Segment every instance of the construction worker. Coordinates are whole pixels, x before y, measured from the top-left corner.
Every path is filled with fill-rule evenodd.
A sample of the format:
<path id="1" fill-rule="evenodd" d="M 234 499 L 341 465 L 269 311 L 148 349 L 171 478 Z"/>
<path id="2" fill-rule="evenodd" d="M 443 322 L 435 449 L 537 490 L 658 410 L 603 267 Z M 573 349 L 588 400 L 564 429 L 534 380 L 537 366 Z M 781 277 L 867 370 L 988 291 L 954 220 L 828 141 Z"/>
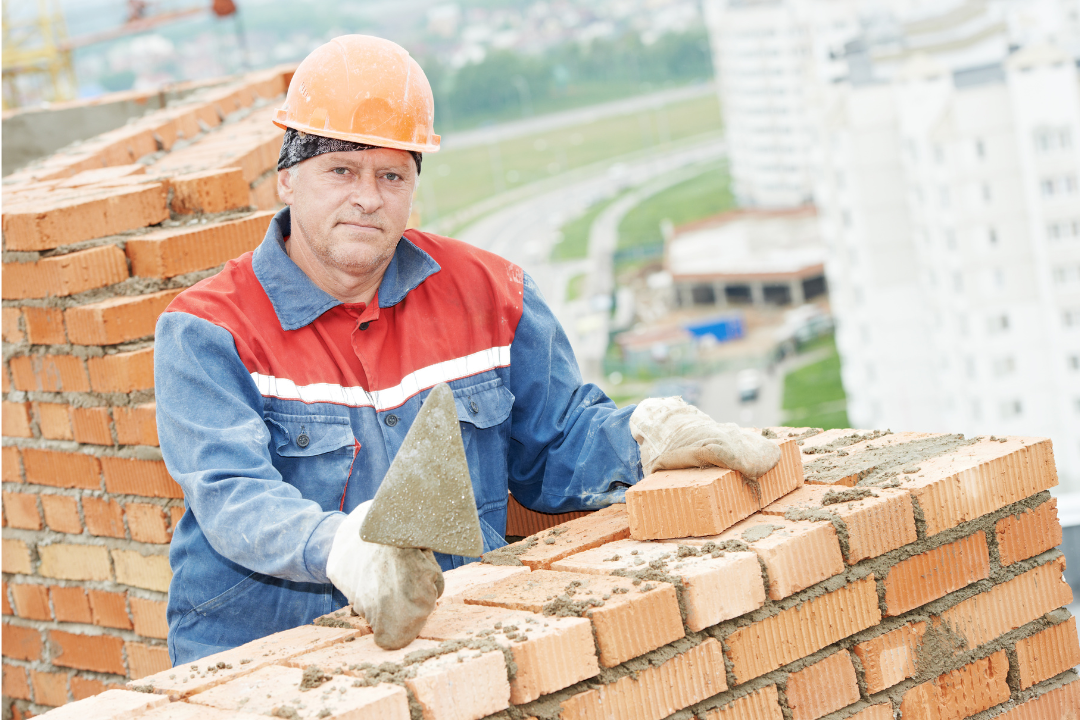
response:
<path id="1" fill-rule="evenodd" d="M 529 276 L 507 260 L 452 239 L 406 228 L 424 154 L 437 151 L 431 88 L 422 70 L 403 48 L 381 38 L 354 35 L 337 38 L 313 51 L 298 67 L 274 123 L 286 129 L 278 166 L 278 196 L 288 205 L 273 218 L 261 245 L 179 295 L 157 322 L 155 357 L 157 417 L 162 453 L 169 471 L 184 490 L 186 511 L 173 534 L 170 557 L 173 573 L 168 606 L 170 658 L 179 665 L 303 623 L 351 603 L 370 622 L 381 647 L 401 647 L 415 638 L 442 589 L 441 571 L 475 560 L 363 542 L 358 525 L 430 388 L 443 381 L 453 390 L 486 551 L 503 546 L 509 489 L 524 506 L 547 513 L 597 509 L 623 500 L 625 489 L 655 469 L 717 464 L 757 477 L 773 466 L 780 456 L 775 444 L 732 425 L 720 425 L 677 398 L 653 399 L 623 410 L 581 377 L 567 338 Z"/>

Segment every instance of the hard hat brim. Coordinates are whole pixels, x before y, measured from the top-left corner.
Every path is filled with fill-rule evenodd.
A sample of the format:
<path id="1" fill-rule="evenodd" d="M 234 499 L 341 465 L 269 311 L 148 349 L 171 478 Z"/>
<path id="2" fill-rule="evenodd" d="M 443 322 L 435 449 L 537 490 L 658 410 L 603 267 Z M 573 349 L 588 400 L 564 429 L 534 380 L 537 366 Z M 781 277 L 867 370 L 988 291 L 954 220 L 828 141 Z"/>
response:
<path id="1" fill-rule="evenodd" d="M 279 108 L 273 121 L 275 125 L 283 129 L 291 128 L 299 132 L 375 146 L 414 152 L 427 153 L 439 152 L 442 137 L 438 135 L 431 135 L 432 142 L 426 143 L 413 143 L 397 141 L 382 136 L 338 132 L 323 128 L 314 128 L 305 124 L 287 121 L 287 112 Z"/>

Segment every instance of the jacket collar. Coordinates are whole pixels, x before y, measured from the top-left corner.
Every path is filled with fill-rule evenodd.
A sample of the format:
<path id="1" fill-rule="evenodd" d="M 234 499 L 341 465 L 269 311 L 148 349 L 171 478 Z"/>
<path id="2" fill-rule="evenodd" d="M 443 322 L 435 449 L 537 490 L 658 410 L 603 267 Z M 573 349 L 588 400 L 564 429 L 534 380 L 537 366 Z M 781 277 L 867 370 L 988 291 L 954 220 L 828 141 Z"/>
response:
<path id="1" fill-rule="evenodd" d="M 254 250 L 252 263 L 255 274 L 270 300 L 283 330 L 294 330 L 308 325 L 328 310 L 343 303 L 318 287 L 287 255 L 284 243 L 291 230 L 290 207 L 284 207 L 273 217 L 262 243 Z M 383 276 L 377 295 L 380 308 L 391 307 L 400 302 L 427 278 L 442 269 L 434 259 L 403 236 L 397 246 L 393 257 Z"/>

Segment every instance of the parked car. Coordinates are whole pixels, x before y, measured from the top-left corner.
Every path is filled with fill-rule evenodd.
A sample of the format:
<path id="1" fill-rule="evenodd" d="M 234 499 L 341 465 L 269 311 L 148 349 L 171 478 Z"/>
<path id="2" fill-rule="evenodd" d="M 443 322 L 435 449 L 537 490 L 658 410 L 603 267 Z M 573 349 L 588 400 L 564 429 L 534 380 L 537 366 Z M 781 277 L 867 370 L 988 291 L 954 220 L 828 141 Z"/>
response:
<path id="1" fill-rule="evenodd" d="M 755 368 L 741 370 L 736 376 L 736 386 L 740 402 L 746 403 L 757 401 L 762 383 L 761 373 Z"/>

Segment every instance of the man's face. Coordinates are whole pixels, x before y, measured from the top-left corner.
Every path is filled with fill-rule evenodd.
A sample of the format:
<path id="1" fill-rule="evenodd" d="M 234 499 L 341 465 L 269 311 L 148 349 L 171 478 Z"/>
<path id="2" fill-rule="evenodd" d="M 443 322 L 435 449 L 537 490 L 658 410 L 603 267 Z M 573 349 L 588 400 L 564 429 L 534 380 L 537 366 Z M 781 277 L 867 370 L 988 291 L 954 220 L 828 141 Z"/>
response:
<path id="1" fill-rule="evenodd" d="M 343 273 L 358 279 L 385 269 L 407 224 L 417 177 L 415 162 L 409 152 L 394 149 L 375 148 L 361 151 L 325 153 L 299 163 L 294 174 L 287 170 L 279 171 L 279 194 L 283 202 L 291 206 L 292 232 L 290 254 L 302 253 L 330 274 Z"/>

